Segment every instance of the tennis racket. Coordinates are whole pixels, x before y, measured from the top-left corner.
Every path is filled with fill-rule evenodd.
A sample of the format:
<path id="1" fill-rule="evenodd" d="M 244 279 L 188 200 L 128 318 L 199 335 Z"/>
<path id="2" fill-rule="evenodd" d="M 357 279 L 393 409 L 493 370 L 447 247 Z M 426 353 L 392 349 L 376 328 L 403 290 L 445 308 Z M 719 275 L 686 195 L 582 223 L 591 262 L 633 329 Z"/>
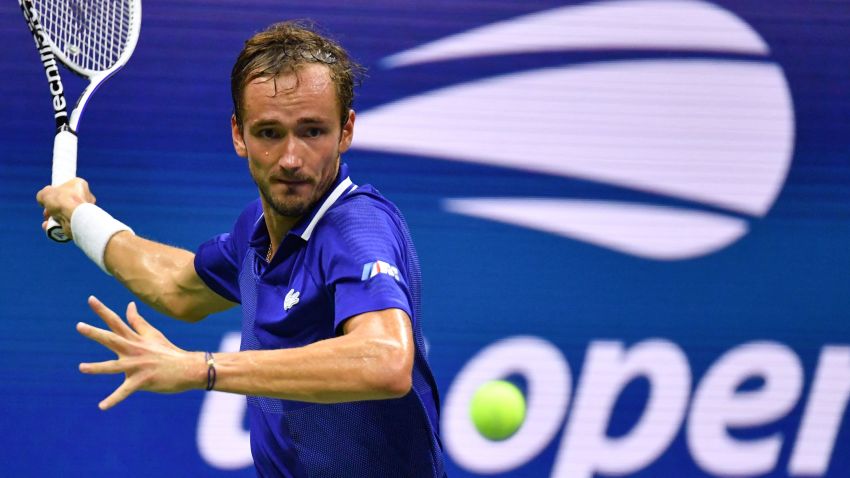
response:
<path id="1" fill-rule="evenodd" d="M 56 128 L 54 141 L 51 184 L 55 186 L 65 183 L 76 176 L 77 156 L 77 130 L 80 118 L 88 100 L 99 86 L 126 64 L 134 50 L 139 36 L 141 20 L 141 0 L 19 0 L 23 15 L 31 31 L 46 74 L 52 99 Z M 89 81 L 69 116 L 62 82 L 57 62 Z M 69 240 L 58 223 L 52 218 L 48 218 L 47 236 L 58 242 L 65 242 Z"/>

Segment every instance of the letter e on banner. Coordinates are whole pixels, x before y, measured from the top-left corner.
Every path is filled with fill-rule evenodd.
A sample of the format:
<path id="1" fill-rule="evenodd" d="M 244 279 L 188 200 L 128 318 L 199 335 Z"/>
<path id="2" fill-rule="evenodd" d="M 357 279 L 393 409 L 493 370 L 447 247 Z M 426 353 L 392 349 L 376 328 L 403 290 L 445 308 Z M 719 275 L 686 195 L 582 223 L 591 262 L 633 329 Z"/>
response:
<path id="1" fill-rule="evenodd" d="M 797 404 L 803 385 L 803 371 L 797 355 L 785 345 L 773 342 L 751 342 L 737 347 L 724 354 L 706 373 L 695 392 L 687 430 L 687 442 L 694 460 L 704 470 L 715 475 L 761 475 L 775 469 L 784 437 L 779 432 L 764 438 L 744 440 L 736 439 L 728 433 L 729 428 L 751 427 L 769 424 L 785 416 Z M 764 385 L 757 390 L 739 391 L 739 387 L 747 380 L 756 377 L 764 378 Z"/>

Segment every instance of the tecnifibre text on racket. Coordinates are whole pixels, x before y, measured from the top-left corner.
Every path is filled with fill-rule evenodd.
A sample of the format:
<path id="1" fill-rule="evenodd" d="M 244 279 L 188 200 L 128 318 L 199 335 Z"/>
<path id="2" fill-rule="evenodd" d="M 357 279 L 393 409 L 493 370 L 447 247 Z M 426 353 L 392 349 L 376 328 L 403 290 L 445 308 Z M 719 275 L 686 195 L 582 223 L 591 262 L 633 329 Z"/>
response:
<path id="1" fill-rule="evenodd" d="M 77 151 L 77 128 L 82 113 L 89 98 L 100 85 L 126 64 L 133 52 L 139 36 L 141 20 L 141 0 L 18 0 L 24 16 L 31 31 L 46 74 L 52 99 L 56 128 L 53 151 L 52 175 L 51 184 L 55 186 L 62 184 L 76 176 Z M 57 62 L 61 62 L 71 71 L 86 79 L 90 82 L 80 95 L 72 112 L 68 116 L 64 90 Z M 47 236 L 58 242 L 65 242 L 69 240 L 58 223 L 52 218 L 48 218 Z"/>

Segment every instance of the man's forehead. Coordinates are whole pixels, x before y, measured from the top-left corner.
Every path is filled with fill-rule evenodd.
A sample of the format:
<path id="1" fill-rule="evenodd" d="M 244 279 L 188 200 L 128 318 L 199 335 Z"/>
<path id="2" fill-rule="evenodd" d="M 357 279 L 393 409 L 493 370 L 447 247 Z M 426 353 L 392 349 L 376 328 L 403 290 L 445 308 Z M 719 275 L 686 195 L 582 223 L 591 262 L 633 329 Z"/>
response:
<path id="1" fill-rule="evenodd" d="M 326 66 L 319 64 L 305 64 L 292 71 L 285 72 L 273 77 L 268 75 L 250 80 L 245 89 L 243 109 L 245 120 L 250 123 L 269 121 L 279 121 L 285 118 L 296 120 L 303 117 L 315 120 L 332 121 L 340 115 L 335 85 L 330 76 L 330 71 Z"/>
<path id="2" fill-rule="evenodd" d="M 281 72 L 276 76 L 261 76 L 250 80 L 245 90 L 254 90 L 258 92 L 271 89 L 275 95 L 280 94 L 305 93 L 320 94 L 327 91 L 335 92 L 334 85 L 328 67 L 321 64 L 310 63 L 299 65 L 290 70 Z"/>

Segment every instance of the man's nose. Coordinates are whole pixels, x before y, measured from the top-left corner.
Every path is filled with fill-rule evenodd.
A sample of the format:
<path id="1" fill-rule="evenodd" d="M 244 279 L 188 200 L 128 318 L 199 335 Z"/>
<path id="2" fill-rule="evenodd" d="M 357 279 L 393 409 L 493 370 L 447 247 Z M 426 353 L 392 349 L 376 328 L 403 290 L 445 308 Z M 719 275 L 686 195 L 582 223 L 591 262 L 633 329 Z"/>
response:
<path id="1" fill-rule="evenodd" d="M 299 141 L 291 135 L 287 135 L 283 142 L 283 146 L 279 160 L 279 164 L 283 169 L 292 170 L 300 168 L 303 164 L 303 162 L 299 153 Z"/>

